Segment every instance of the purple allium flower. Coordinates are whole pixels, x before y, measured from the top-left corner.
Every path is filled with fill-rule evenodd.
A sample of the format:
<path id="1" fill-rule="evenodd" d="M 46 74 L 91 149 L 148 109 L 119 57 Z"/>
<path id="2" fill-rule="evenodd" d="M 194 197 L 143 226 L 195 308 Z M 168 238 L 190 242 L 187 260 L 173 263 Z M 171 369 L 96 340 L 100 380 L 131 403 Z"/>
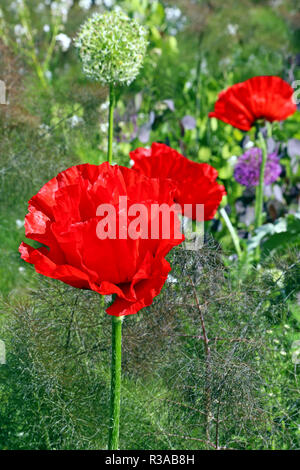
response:
<path id="1" fill-rule="evenodd" d="M 262 159 L 262 149 L 255 147 L 248 149 L 243 155 L 242 154 L 239 158 L 234 170 L 234 177 L 237 182 L 248 187 L 257 186 L 259 183 L 260 168 Z M 279 162 L 279 158 L 275 152 L 268 154 L 265 168 L 264 183 L 265 185 L 269 185 L 275 181 L 280 175 L 282 170 Z"/>

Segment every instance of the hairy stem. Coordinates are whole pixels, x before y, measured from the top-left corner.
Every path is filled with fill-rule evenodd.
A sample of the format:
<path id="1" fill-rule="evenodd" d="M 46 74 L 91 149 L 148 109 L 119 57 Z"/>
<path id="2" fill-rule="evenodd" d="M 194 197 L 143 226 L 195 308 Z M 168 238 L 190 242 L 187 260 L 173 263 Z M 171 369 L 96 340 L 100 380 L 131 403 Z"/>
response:
<path id="1" fill-rule="evenodd" d="M 119 432 L 120 410 L 121 379 L 121 357 L 122 335 L 122 323 L 123 317 L 118 317 L 112 316 L 112 347 L 111 370 L 111 390 L 110 413 L 109 433 L 108 450 L 118 450 L 119 446 Z"/>

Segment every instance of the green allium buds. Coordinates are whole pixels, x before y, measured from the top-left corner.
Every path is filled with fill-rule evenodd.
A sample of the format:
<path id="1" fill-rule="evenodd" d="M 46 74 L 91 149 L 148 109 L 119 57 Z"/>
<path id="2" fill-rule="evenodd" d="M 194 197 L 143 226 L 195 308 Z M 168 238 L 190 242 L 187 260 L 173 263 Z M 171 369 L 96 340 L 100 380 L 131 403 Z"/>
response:
<path id="1" fill-rule="evenodd" d="M 123 12 L 119 10 L 102 14 L 97 13 L 92 16 L 82 25 L 75 43 L 79 50 L 79 54 L 83 64 L 83 71 L 88 77 L 105 84 L 125 84 L 129 85 L 136 77 L 142 64 L 145 54 L 147 46 L 147 30 L 136 21 L 131 19 Z"/>

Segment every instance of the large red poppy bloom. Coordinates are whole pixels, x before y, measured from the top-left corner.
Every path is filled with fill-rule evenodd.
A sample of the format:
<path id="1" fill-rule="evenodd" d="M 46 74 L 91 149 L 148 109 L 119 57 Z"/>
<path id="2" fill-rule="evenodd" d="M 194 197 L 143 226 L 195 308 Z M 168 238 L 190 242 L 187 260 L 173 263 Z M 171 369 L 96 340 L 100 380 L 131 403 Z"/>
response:
<path id="1" fill-rule="evenodd" d="M 279 77 L 275 76 L 258 76 L 249 79 L 244 82 L 238 83 L 221 92 L 216 103 L 214 112 L 209 112 L 209 117 L 214 117 L 244 131 L 249 131 L 257 119 L 262 119 L 271 122 L 284 120 L 296 111 L 297 107 L 293 100 L 293 96 L 294 90 L 290 85 Z"/>
<path id="2" fill-rule="evenodd" d="M 19 249 L 22 259 L 34 265 L 37 272 L 46 276 L 57 279 L 77 288 L 90 289 L 104 295 L 117 294 L 114 303 L 107 309 L 107 313 L 117 316 L 133 314 L 152 303 L 154 297 L 159 294 L 171 268 L 165 257 L 172 247 L 181 243 L 184 237 L 174 228 L 179 226 L 177 215 L 173 214 L 176 224 L 170 223 L 170 234 L 168 239 L 133 239 L 128 236 L 124 239 L 98 239 L 97 228 L 99 223 L 107 214 L 96 215 L 100 204 L 108 204 L 115 209 L 117 225 L 126 225 L 126 231 L 133 217 L 124 220 L 124 210 L 119 203 L 119 196 L 126 197 L 128 208 L 135 203 L 144 204 L 148 209 L 152 203 L 173 205 L 173 190 L 169 183 L 145 177 L 130 169 L 104 163 L 100 166 L 85 164 L 71 167 L 44 185 L 41 189 L 29 202 L 29 210 L 25 222 L 26 236 L 47 246 L 36 249 L 22 242 Z M 151 225 L 151 210 L 145 215 L 147 223 Z"/>
<path id="3" fill-rule="evenodd" d="M 206 163 L 197 163 L 188 159 L 175 150 L 163 144 L 157 143 L 153 143 L 151 149 L 139 148 L 129 153 L 134 162 L 133 169 L 150 177 L 158 178 L 162 180 L 170 180 L 176 188 L 174 199 L 176 203 L 180 205 L 184 210 L 184 205 L 190 204 L 191 208 L 186 207 L 185 215 L 193 219 L 203 220 L 203 216 L 197 217 L 196 208 L 196 204 L 204 204 L 204 220 L 209 220 L 213 218 L 222 199 L 226 192 L 224 187 L 216 182 L 218 172 L 213 167 Z"/>

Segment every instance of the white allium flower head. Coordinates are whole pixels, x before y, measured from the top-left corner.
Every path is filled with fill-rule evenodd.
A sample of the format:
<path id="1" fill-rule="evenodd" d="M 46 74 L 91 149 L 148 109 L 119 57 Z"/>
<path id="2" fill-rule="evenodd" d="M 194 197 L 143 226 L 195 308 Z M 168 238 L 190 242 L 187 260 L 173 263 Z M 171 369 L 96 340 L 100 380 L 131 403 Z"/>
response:
<path id="1" fill-rule="evenodd" d="M 135 20 L 131 19 L 122 11 L 118 10 L 102 14 L 96 13 L 92 16 L 82 25 L 75 43 L 78 48 L 80 57 L 82 61 L 84 73 L 90 78 L 103 84 L 125 84 L 129 85 L 136 77 L 143 62 L 147 46 L 147 30 Z"/>

